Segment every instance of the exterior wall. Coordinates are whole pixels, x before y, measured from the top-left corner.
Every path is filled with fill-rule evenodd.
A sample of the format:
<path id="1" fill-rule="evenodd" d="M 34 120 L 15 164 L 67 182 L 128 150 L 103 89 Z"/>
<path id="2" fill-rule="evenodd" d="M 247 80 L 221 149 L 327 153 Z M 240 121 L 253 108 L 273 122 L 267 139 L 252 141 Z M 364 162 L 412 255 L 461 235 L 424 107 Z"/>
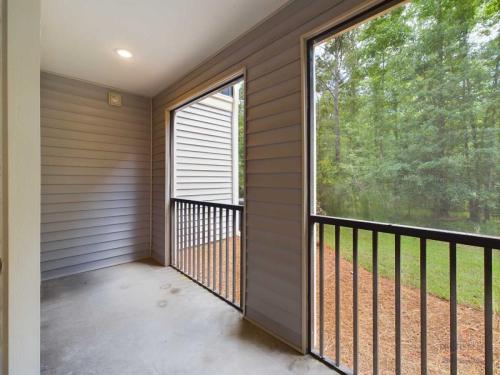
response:
<path id="1" fill-rule="evenodd" d="M 165 253 L 166 239 L 165 235 L 166 219 L 165 205 L 166 193 L 166 168 L 170 165 L 165 161 L 167 160 L 166 151 L 166 139 L 170 135 L 166 132 L 165 121 L 165 113 L 162 108 L 158 108 L 153 114 L 152 131 L 152 218 L 151 253 L 153 258 L 160 263 L 165 263 Z"/>
<path id="2" fill-rule="evenodd" d="M 233 98 L 229 96 L 220 94 L 215 94 L 196 103 L 191 104 L 175 113 L 175 153 L 175 178 L 174 197 L 202 201 L 232 204 L 235 200 L 233 195 L 235 182 L 233 166 L 233 133 L 238 130 L 233 127 Z"/>
<path id="3" fill-rule="evenodd" d="M 4 216 L 6 204 L 6 198 L 4 192 L 4 183 L 6 174 L 4 170 L 5 166 L 4 147 L 4 131 L 6 123 L 4 114 L 5 108 L 4 107 L 5 94 L 4 77 L 5 73 L 4 68 L 5 60 L 5 40 L 4 40 L 6 24 L 4 18 L 4 0 L 0 0 L 0 115 L 0 181 L 1 179 L 0 188 L 0 256 L 2 263 L 2 268 L 6 258 L 5 255 L 7 251 L 7 244 L 5 240 L 5 232 L 6 232 Z M 4 343 L 4 338 L 6 329 L 4 309 L 4 278 L 5 272 L 0 273 L 0 374 L 4 374 L 3 366 L 5 346 Z"/>
<path id="4" fill-rule="evenodd" d="M 47 279 L 122 263 L 150 256 L 151 137 L 150 121 L 151 99 L 122 93 L 123 107 L 114 107 L 107 105 L 107 95 L 110 89 L 42 72 L 41 79 L 42 192 L 41 257 L 42 278 Z"/>
<path id="5" fill-rule="evenodd" d="M 153 177 L 154 185 L 153 208 L 153 252 L 160 254 L 165 245 L 164 215 L 165 211 L 165 105 L 183 96 L 194 95 L 211 80 L 221 79 L 232 70 L 246 68 L 246 169 L 247 296 L 246 317 L 300 350 L 305 350 L 307 343 L 307 330 L 305 248 L 304 150 L 305 142 L 304 136 L 301 47 L 301 36 L 340 16 L 345 16 L 353 11 L 353 7 L 369 3 L 362 0 L 296 0 L 267 20 L 153 98 Z"/>
<path id="6" fill-rule="evenodd" d="M 3 268 L 1 273 L 4 288 L 3 323 L 3 344 L 2 373 L 11 375 L 15 374 L 32 375 L 40 374 L 40 98 L 39 94 L 40 48 L 40 0 L 2 0 L 2 75 L 2 133 L 2 162 L 3 226 L 2 240 L 3 246 Z"/>

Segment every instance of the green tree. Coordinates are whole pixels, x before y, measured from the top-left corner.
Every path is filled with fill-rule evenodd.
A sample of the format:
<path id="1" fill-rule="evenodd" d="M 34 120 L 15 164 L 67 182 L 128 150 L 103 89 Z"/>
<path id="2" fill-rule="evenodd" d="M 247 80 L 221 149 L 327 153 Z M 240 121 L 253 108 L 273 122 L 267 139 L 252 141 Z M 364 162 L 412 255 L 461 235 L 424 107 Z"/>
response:
<path id="1" fill-rule="evenodd" d="M 499 161 L 498 84 L 500 45 L 499 0 L 415 0 L 322 43 L 315 48 L 317 176 L 317 196 L 319 210 L 335 215 L 498 234 L 500 210 Z"/>

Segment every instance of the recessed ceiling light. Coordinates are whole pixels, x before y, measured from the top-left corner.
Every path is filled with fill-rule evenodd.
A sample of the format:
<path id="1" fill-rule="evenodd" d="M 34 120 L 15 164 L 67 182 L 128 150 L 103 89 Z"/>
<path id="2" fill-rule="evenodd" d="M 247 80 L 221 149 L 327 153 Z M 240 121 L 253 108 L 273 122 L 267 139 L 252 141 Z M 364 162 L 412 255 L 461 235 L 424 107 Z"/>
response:
<path id="1" fill-rule="evenodd" d="M 120 57 L 128 59 L 132 57 L 133 56 L 131 52 L 125 49 L 116 49 L 115 51 Z"/>

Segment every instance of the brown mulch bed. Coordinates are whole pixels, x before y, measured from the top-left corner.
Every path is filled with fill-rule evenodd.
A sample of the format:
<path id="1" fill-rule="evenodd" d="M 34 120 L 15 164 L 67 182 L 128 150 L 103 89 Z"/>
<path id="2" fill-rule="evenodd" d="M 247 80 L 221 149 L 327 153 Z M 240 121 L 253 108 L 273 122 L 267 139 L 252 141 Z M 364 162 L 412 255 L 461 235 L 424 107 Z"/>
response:
<path id="1" fill-rule="evenodd" d="M 484 319 L 483 311 L 459 304 L 457 313 L 458 317 L 458 369 L 460 374 L 484 374 Z M 449 301 L 427 294 L 427 342 L 428 374 L 450 374 L 450 358 Z M 420 293 L 418 288 L 402 286 L 402 374 L 420 374 Z M 379 374 L 395 374 L 395 284 L 393 280 L 379 277 Z M 359 374 L 372 374 L 372 334 L 372 273 L 359 267 L 358 285 L 359 317 Z M 341 363 L 352 369 L 352 330 L 353 324 L 352 263 L 341 258 Z M 335 355 L 335 289 L 334 250 L 327 248 L 325 254 L 325 355 L 333 359 Z M 494 373 L 500 373 L 500 315 L 494 314 Z"/>

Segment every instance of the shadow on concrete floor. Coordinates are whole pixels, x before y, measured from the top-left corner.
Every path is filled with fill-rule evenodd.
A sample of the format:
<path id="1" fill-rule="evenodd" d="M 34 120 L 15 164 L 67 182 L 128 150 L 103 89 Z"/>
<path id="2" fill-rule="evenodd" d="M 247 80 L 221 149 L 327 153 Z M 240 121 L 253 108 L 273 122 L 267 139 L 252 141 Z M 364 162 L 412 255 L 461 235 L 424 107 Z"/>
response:
<path id="1" fill-rule="evenodd" d="M 308 375 L 335 374 L 332 370 L 310 357 L 301 355 L 286 345 L 242 318 L 239 312 L 174 270 L 147 261 L 131 263 L 43 282 L 42 287 L 42 329 L 41 352 L 42 374 L 47 375 L 150 375 L 200 375 L 293 374 Z"/>

